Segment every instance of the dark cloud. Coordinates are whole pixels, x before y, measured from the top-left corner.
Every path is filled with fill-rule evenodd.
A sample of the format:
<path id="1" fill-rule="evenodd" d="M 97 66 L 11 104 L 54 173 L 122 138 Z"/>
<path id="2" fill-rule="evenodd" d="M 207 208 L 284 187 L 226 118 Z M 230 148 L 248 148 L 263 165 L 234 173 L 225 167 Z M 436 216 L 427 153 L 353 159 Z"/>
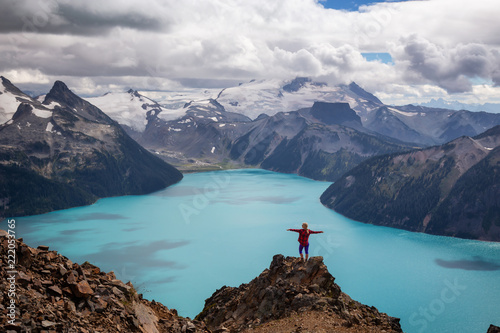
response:
<path id="1" fill-rule="evenodd" d="M 435 44 L 425 39 L 413 36 L 405 40 L 404 55 L 403 60 L 409 61 L 409 69 L 423 79 L 436 84 L 450 93 L 455 93 L 468 92 L 472 90 L 472 84 L 471 79 L 477 78 L 488 79 L 492 79 L 497 85 L 499 81 L 496 74 L 498 71 L 498 62 L 499 58 L 496 51 L 479 44 L 461 44 L 451 48 L 446 48 L 440 45 Z"/>
<path id="2" fill-rule="evenodd" d="M 69 22 L 66 26 L 61 26 L 60 33 L 68 33 L 88 35 L 97 35 L 116 27 L 124 27 L 139 30 L 146 30 L 155 31 L 159 30 L 164 26 L 158 18 L 147 16 L 134 12 L 120 14 L 106 13 L 99 13 L 93 12 L 80 8 L 76 8 L 68 4 L 69 5 L 60 5 L 58 13 L 60 16 Z"/>
<path id="3" fill-rule="evenodd" d="M 91 5 L 85 6 L 80 6 L 73 2 L 64 3 L 60 1 L 50 0 L 29 1 L 27 0 L 9 0 L 0 6 L 0 32 L 7 33 L 17 32 L 28 33 L 39 33 L 85 35 L 103 35 L 108 33 L 112 29 L 116 27 L 124 27 L 138 30 L 153 31 L 160 30 L 165 27 L 164 21 L 159 18 L 144 14 L 138 11 L 121 13 L 118 10 L 114 11 L 93 11 Z"/>

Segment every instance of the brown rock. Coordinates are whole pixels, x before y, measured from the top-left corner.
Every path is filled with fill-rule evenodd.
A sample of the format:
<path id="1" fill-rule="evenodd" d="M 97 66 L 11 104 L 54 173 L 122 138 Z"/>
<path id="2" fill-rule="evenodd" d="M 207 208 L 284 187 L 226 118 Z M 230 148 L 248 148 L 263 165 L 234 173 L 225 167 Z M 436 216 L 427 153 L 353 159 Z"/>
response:
<path id="1" fill-rule="evenodd" d="M 47 251 L 49 250 L 49 246 L 41 245 L 40 244 L 37 248 L 38 250 L 43 251 Z"/>
<path id="2" fill-rule="evenodd" d="M 70 300 L 67 300 L 64 305 L 65 310 L 68 311 L 72 313 L 76 313 L 76 307 L 75 303 Z"/>
<path id="3" fill-rule="evenodd" d="M 71 285 L 74 284 L 76 284 L 77 280 L 77 279 L 74 273 L 72 272 L 70 272 L 66 280 L 67 283 Z"/>
<path id="4" fill-rule="evenodd" d="M 86 298 L 92 295 L 94 292 L 86 280 L 84 280 L 72 285 L 71 287 L 74 295 L 79 298 Z"/>
<path id="5" fill-rule="evenodd" d="M 56 324 L 56 323 L 51 321 L 45 320 L 43 320 L 41 324 L 42 324 L 42 327 L 46 328 L 55 326 Z"/>
<path id="6" fill-rule="evenodd" d="M 53 283 L 51 280 L 43 280 L 41 281 L 42 285 L 46 286 L 50 286 L 54 284 Z"/>
<path id="7" fill-rule="evenodd" d="M 51 286 L 47 289 L 49 290 L 58 296 L 61 296 L 62 294 L 62 290 L 57 286 Z"/>
<path id="8" fill-rule="evenodd" d="M 58 272 L 60 276 L 62 276 L 66 275 L 68 271 L 67 270 L 62 264 L 59 264 L 58 267 Z"/>
<path id="9" fill-rule="evenodd" d="M 25 285 L 26 285 L 32 282 L 32 277 L 28 275 L 21 271 L 18 271 L 18 275 L 17 280 L 20 284 Z"/>

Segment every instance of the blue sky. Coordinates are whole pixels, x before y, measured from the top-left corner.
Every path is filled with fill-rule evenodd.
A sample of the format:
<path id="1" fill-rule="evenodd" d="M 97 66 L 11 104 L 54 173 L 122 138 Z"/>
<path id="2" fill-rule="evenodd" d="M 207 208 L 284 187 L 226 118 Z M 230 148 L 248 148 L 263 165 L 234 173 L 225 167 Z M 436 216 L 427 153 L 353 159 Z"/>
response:
<path id="1" fill-rule="evenodd" d="M 321 1 L 324 7 L 327 8 L 338 9 L 352 11 L 356 11 L 360 8 L 359 7 L 363 5 L 367 5 L 379 2 L 402 2 L 400 1 L 390 1 L 392 0 L 387 1 L 383 1 L 363 0 L 327 0 L 325 1 Z M 404 0 L 407 1 L 409 0 Z"/>

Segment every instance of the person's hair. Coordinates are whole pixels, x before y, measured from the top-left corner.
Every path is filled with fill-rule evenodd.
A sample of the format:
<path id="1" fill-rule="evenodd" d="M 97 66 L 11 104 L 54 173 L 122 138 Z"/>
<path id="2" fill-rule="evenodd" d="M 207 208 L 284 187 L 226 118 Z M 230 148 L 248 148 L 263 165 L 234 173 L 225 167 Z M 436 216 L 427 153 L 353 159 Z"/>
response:
<path id="1" fill-rule="evenodd" d="M 305 222 L 303 223 L 302 224 L 302 228 L 307 229 L 308 229 L 308 224 L 309 223 Z"/>

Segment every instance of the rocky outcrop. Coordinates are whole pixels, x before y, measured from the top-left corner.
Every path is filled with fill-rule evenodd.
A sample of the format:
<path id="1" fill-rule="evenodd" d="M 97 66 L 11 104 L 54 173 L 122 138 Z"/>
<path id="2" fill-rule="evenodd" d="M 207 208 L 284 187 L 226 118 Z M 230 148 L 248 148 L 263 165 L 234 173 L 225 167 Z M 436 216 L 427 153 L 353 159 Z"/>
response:
<path id="1" fill-rule="evenodd" d="M 315 327 L 342 327 L 344 332 L 401 332 L 399 320 L 353 300 L 341 291 L 324 264 L 322 257 L 313 257 L 306 263 L 300 262 L 298 258 L 285 257 L 281 255 L 274 256 L 271 266 L 254 280 L 237 288 L 223 287 L 206 300 L 205 307 L 195 320 L 178 316 L 177 311 L 154 301 L 143 299 L 130 282 L 125 283 L 117 279 L 113 272 L 106 273 L 90 263 L 77 264 L 46 246 L 30 247 L 20 239 L 16 240 L 0 229 L 0 252 L 6 254 L 10 248 L 16 253 L 16 263 L 12 264 L 7 255 L 0 256 L 0 288 L 6 292 L 0 294 L 0 325 L 6 333 L 22 332 L 45 333 L 66 332 L 70 333 L 127 332 L 155 333 L 162 332 L 183 333 L 242 332 L 251 327 L 260 328 L 259 332 L 277 332 L 276 326 L 287 329 L 288 325 L 297 328 L 295 322 L 300 317 L 300 327 L 307 328 L 309 323 Z"/>
<path id="2" fill-rule="evenodd" d="M 488 333 L 500 333 L 500 327 L 492 325 L 491 324 L 487 332 Z"/>
<path id="3" fill-rule="evenodd" d="M 0 289 L 4 291 L 14 290 L 15 296 L 11 298 L 8 292 L 0 292 L 0 326 L 5 328 L 1 332 L 41 332 L 50 333 L 54 332 L 82 333 L 105 332 L 136 332 L 147 333 L 170 332 L 209 332 L 203 323 L 178 316 L 176 310 L 171 310 L 159 303 L 143 299 L 130 282 L 126 283 L 116 279 L 113 272 L 105 273 L 95 266 L 88 263 L 80 265 L 59 254 L 55 251 L 50 251 L 48 246 L 40 246 L 36 249 L 28 246 L 20 239 L 15 241 L 14 249 L 17 256 L 17 262 L 15 266 L 15 283 L 11 285 L 9 278 L 12 274 L 7 263 L 7 255 L 1 256 Z M 9 240 L 5 231 L 0 230 L 0 253 L 6 254 L 9 247 Z M 14 324 L 9 324 L 10 302 L 15 299 L 15 313 Z"/>
<path id="4" fill-rule="evenodd" d="M 335 319 L 335 325 L 346 327 L 356 327 L 363 331 L 367 331 L 383 329 L 387 332 L 402 332 L 399 323 L 399 319 L 390 317 L 374 308 L 361 304 L 342 292 L 325 265 L 322 257 L 312 257 L 304 264 L 298 258 L 286 257 L 282 255 L 275 255 L 269 269 L 264 270 L 260 275 L 249 283 L 236 288 L 224 286 L 206 300 L 204 310 L 195 318 L 206 323 L 209 329 L 220 332 L 239 332 L 251 327 L 257 327 L 262 324 L 300 314 L 311 316 L 316 313 L 327 314 Z"/>

